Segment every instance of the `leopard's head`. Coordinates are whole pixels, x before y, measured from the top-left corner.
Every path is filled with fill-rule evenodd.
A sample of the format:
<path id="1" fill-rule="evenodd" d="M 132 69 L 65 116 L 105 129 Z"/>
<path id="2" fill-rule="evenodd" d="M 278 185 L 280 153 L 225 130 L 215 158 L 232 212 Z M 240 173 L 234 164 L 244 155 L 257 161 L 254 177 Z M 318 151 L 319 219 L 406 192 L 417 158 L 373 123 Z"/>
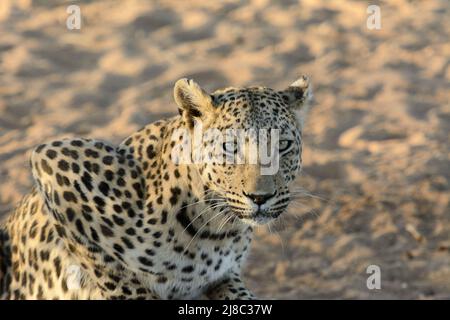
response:
<path id="1" fill-rule="evenodd" d="M 291 198 L 289 186 L 301 168 L 302 142 L 302 131 L 303 121 L 312 93 L 308 77 L 302 77 L 290 85 L 287 89 L 279 91 L 264 87 L 228 88 L 209 94 L 192 80 L 182 79 L 175 84 L 174 95 L 184 124 L 191 133 L 191 142 L 192 159 L 206 191 L 211 193 L 213 198 L 220 199 L 223 206 L 243 221 L 250 224 L 263 224 L 275 219 L 286 210 Z"/>

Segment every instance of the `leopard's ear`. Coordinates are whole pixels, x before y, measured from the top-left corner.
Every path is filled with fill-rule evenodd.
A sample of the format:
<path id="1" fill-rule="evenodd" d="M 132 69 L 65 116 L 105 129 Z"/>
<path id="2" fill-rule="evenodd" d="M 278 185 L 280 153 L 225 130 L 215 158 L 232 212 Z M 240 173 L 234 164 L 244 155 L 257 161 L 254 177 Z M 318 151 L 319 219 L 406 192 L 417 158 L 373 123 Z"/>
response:
<path id="1" fill-rule="evenodd" d="M 179 112 L 185 119 L 187 123 L 190 127 L 193 127 L 195 121 L 200 121 L 207 122 L 212 118 L 215 113 L 212 97 L 194 81 L 191 79 L 184 78 L 177 81 L 174 88 L 174 98 L 178 106 Z"/>
<path id="2" fill-rule="evenodd" d="M 302 129 L 310 107 L 313 100 L 312 86 L 310 80 L 307 76 L 302 76 L 302 77 L 293 82 L 289 87 L 279 93 L 289 108 L 295 111 L 295 116 L 300 129 Z"/>
<path id="3" fill-rule="evenodd" d="M 312 90 L 312 86 L 310 80 L 307 76 L 302 76 L 302 77 L 293 82 L 289 87 L 282 91 L 280 93 L 283 99 L 288 105 L 290 108 L 299 110 L 308 108 L 313 98 Z"/>

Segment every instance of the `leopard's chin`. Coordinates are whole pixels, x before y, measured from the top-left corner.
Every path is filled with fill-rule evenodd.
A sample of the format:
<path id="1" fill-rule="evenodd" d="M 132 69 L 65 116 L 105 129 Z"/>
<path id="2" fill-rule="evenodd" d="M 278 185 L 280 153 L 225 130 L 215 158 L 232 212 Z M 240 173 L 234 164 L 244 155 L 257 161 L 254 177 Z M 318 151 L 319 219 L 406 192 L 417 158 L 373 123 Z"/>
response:
<path id="1" fill-rule="evenodd" d="M 240 217 L 240 221 L 246 224 L 253 226 L 258 226 L 265 225 L 277 219 L 284 211 L 285 210 L 281 210 L 274 213 L 261 212 L 257 212 L 251 216 Z"/>
<path id="2" fill-rule="evenodd" d="M 253 217 L 251 218 L 241 218 L 240 221 L 253 227 L 265 225 L 269 223 L 274 220 L 274 218 L 268 217 Z"/>

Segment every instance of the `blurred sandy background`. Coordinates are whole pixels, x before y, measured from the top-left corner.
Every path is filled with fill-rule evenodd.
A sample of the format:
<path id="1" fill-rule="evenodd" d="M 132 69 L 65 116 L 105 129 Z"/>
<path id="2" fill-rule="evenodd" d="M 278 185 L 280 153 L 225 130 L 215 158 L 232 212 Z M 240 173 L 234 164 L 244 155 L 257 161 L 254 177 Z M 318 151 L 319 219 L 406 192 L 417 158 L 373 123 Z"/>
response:
<path id="1" fill-rule="evenodd" d="M 307 197 L 293 205 L 282 226 L 259 229 L 246 272 L 247 284 L 261 297 L 294 299 L 329 298 L 450 298 L 450 135 L 450 4 L 447 0 L 405 1 L 328 1 L 324 0 L 282 1 L 98 1 L 0 0 L 0 215 L 5 215 L 32 186 L 28 160 L 30 148 L 43 141 L 72 136 L 94 137 L 117 143 L 145 124 L 175 113 L 176 108 L 172 98 L 172 86 L 179 77 L 192 77 L 209 90 L 227 86 L 264 85 L 282 89 L 304 73 L 313 78 L 316 101 L 305 130 L 304 172 L 297 184 L 322 199 Z M 82 27 L 78 32 L 66 29 L 66 6 L 77 3 L 81 7 Z M 372 263 L 381 267 L 382 290 L 368 290 L 366 286 L 366 267 Z M 366 9 L 369 4 L 381 5 L 382 30 L 368 30 Z"/>

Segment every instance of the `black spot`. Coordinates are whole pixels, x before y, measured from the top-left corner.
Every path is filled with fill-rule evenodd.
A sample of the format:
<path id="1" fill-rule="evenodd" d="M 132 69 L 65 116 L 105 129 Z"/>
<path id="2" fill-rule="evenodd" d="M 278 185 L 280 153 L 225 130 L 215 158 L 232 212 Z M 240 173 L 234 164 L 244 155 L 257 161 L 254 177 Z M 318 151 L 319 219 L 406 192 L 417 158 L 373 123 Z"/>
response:
<path id="1" fill-rule="evenodd" d="M 132 293 L 128 287 L 123 286 L 122 288 L 122 292 L 126 295 L 132 295 Z"/>
<path id="2" fill-rule="evenodd" d="M 145 265 L 147 266 L 151 266 L 149 267 L 153 266 L 153 262 L 145 257 L 142 257 L 142 256 L 138 258 L 139 262 L 140 262 Z"/>
<path id="3" fill-rule="evenodd" d="M 127 237 L 122 237 L 121 239 L 125 245 L 126 245 L 128 249 L 134 249 L 135 246 L 133 244 Z"/>
<path id="4" fill-rule="evenodd" d="M 44 159 L 42 159 L 41 162 L 42 169 L 49 175 L 52 175 L 53 174 L 53 170 L 52 169 L 48 164 L 48 162 Z"/>
<path id="5" fill-rule="evenodd" d="M 144 288 L 138 288 L 136 291 L 137 294 L 146 294 L 147 292 L 148 291 Z"/>
<path id="6" fill-rule="evenodd" d="M 71 168 L 72 166 L 72 171 L 76 174 L 78 174 L 80 170 L 80 168 L 78 164 L 76 163 L 72 163 Z"/>
<path id="7" fill-rule="evenodd" d="M 91 227 L 90 229 L 91 233 L 91 236 L 93 240 L 97 242 L 99 241 L 99 237 L 97 231 Z M 106 258 L 105 259 L 106 261 Z"/>
<path id="8" fill-rule="evenodd" d="M 106 282 L 105 285 L 105 286 L 108 290 L 113 291 L 116 289 L 116 285 L 110 282 Z"/>
<path id="9" fill-rule="evenodd" d="M 83 142 L 79 140 L 74 140 L 70 142 L 71 145 L 77 147 L 81 147 L 83 146 Z"/>
<path id="10" fill-rule="evenodd" d="M 60 225 L 58 224 L 56 224 L 55 227 L 57 234 L 62 238 L 64 238 L 66 235 L 65 229 Z M 54 232 L 50 231 L 47 238 L 47 243 L 50 243 L 53 239 L 53 233 Z"/>
<path id="11" fill-rule="evenodd" d="M 112 181 L 114 178 L 114 173 L 110 170 L 106 170 L 104 174 L 106 179 L 109 181 Z"/>
<path id="12" fill-rule="evenodd" d="M 111 229 L 104 225 L 101 225 L 101 231 L 104 236 L 109 237 L 113 237 L 114 235 L 113 231 Z"/>
<path id="13" fill-rule="evenodd" d="M 132 186 L 136 192 L 136 193 L 139 198 L 143 198 L 144 196 L 144 195 L 141 184 L 139 183 L 134 183 Z"/>
<path id="14" fill-rule="evenodd" d="M 178 201 L 178 197 L 181 193 L 181 189 L 177 187 L 170 189 L 172 195 L 171 196 L 169 199 L 169 200 L 173 207 Z"/>
<path id="15" fill-rule="evenodd" d="M 74 186 L 77 191 L 80 195 L 83 201 L 88 202 L 88 199 L 86 195 L 82 190 L 80 185 L 79 184 L 77 180 L 74 181 Z"/>
<path id="16" fill-rule="evenodd" d="M 74 150 L 70 150 L 67 148 L 62 148 L 61 152 L 66 156 L 70 156 L 72 159 L 77 160 L 78 158 L 78 153 Z"/>
<path id="17" fill-rule="evenodd" d="M 61 261 L 59 257 L 58 257 L 53 260 L 54 267 L 55 265 L 56 274 L 58 278 L 60 277 L 62 268 L 61 267 Z"/>
<path id="18" fill-rule="evenodd" d="M 153 145 L 149 145 L 146 150 L 147 155 L 149 159 L 153 159 L 156 155 L 156 153 L 154 149 L 154 146 Z"/>
<path id="19" fill-rule="evenodd" d="M 72 222 L 74 218 L 75 214 L 75 211 L 71 208 L 67 208 L 66 211 L 66 215 L 69 221 Z"/>
<path id="20" fill-rule="evenodd" d="M 157 239 L 161 237 L 162 236 L 162 232 L 160 231 L 156 231 L 158 232 L 153 233 L 153 237 Z"/>
<path id="21" fill-rule="evenodd" d="M 136 223 L 136 225 L 135 223 L 136 227 L 141 228 L 143 226 L 143 222 L 140 218 Z"/>
<path id="22" fill-rule="evenodd" d="M 104 158 L 103 156 L 102 162 L 106 165 L 111 165 L 113 161 L 113 157 L 111 156 L 105 156 Z"/>
<path id="23" fill-rule="evenodd" d="M 104 202 L 103 198 L 96 196 L 95 195 L 93 199 L 96 204 L 101 207 L 105 206 L 105 200 Z"/>
<path id="24" fill-rule="evenodd" d="M 92 172 L 92 163 L 88 161 L 84 161 L 83 163 L 84 167 L 88 172 Z"/>
<path id="25" fill-rule="evenodd" d="M 73 193 L 69 191 L 64 191 L 63 195 L 64 199 L 68 202 L 72 202 L 77 203 L 77 199 L 74 193 Z"/>
<path id="26" fill-rule="evenodd" d="M 53 200 L 56 205 L 59 206 L 60 204 L 59 196 L 56 190 L 55 190 L 53 194 Z"/>
<path id="27" fill-rule="evenodd" d="M 131 208 L 131 204 L 128 202 L 124 201 L 123 203 L 122 201 L 122 206 L 124 209 L 128 209 Z"/>
<path id="28" fill-rule="evenodd" d="M 97 151 L 90 149 L 86 149 L 85 151 L 85 155 L 88 157 L 98 158 L 99 157 L 99 153 Z"/>
<path id="29" fill-rule="evenodd" d="M 91 191 L 93 190 L 92 182 L 92 178 L 91 176 L 88 172 L 84 172 L 84 173 L 81 179 L 82 182 L 90 192 Z"/>
<path id="30" fill-rule="evenodd" d="M 92 166 L 92 171 L 96 174 L 98 174 L 100 170 L 100 166 L 96 163 L 95 162 Z"/>
<path id="31" fill-rule="evenodd" d="M 114 244 L 113 247 L 117 252 L 118 250 L 118 252 L 123 254 L 124 252 L 124 251 L 123 247 L 118 244 Z"/>
<path id="32" fill-rule="evenodd" d="M 174 264 L 170 265 L 166 268 L 169 270 L 175 270 L 176 269 L 176 265 Z"/>
<path id="33" fill-rule="evenodd" d="M 167 221 L 168 212 L 165 210 L 163 210 L 161 214 L 161 224 L 165 224 Z"/>
<path id="34" fill-rule="evenodd" d="M 84 205 L 82 205 L 82 210 L 86 212 L 92 213 L 93 211 L 91 207 L 87 205 L 82 204 Z"/>
<path id="35" fill-rule="evenodd" d="M 56 158 L 57 154 L 57 152 L 51 149 L 48 149 L 46 152 L 47 157 L 51 159 L 52 159 Z"/>
<path id="36" fill-rule="evenodd" d="M 80 234 L 85 235 L 84 228 L 82 223 L 79 218 L 78 220 L 77 218 L 76 222 L 76 226 L 77 230 Z"/>
<path id="37" fill-rule="evenodd" d="M 175 246 L 174 249 L 174 251 L 180 253 L 184 250 L 183 246 Z"/>
<path id="38" fill-rule="evenodd" d="M 92 216 L 87 212 L 86 211 L 82 211 L 82 214 L 85 219 L 89 222 L 92 222 L 93 220 Z"/>
<path id="39" fill-rule="evenodd" d="M 53 143 L 52 141 L 52 146 L 57 147 L 61 146 L 62 144 L 62 142 L 60 141 L 54 141 Z"/>
<path id="40" fill-rule="evenodd" d="M 56 173 L 56 177 L 57 183 L 59 186 L 63 186 L 64 185 L 64 181 L 62 176 L 58 173 Z"/>
<path id="41" fill-rule="evenodd" d="M 125 224 L 125 220 L 121 218 L 116 215 L 113 215 L 112 217 L 114 221 L 117 225 L 122 226 Z"/>
<path id="42" fill-rule="evenodd" d="M 99 185 L 99 189 L 102 193 L 104 196 L 108 196 L 110 188 L 108 184 L 104 182 L 101 182 Z"/>
<path id="43" fill-rule="evenodd" d="M 184 273 L 192 273 L 194 271 L 194 267 L 192 266 L 185 266 L 187 267 L 183 267 L 181 271 Z"/>
<path id="44" fill-rule="evenodd" d="M 154 241 L 153 244 L 153 246 L 157 247 L 161 247 L 162 243 L 158 241 Z"/>
<path id="45" fill-rule="evenodd" d="M 105 255 L 104 257 L 104 261 L 108 263 L 111 262 L 115 261 L 114 260 L 114 259 L 113 257 L 109 255 Z"/>
<path id="46" fill-rule="evenodd" d="M 41 152 L 43 148 L 45 148 L 46 145 L 44 144 L 42 144 L 38 146 L 35 150 L 36 153 L 40 153 Z"/>
<path id="47" fill-rule="evenodd" d="M 137 215 L 136 214 L 135 211 L 131 208 L 127 210 L 127 213 L 128 217 L 133 218 Z"/>
<path id="48" fill-rule="evenodd" d="M 157 278 L 157 282 L 159 283 L 163 283 L 167 282 L 168 278 L 167 280 L 167 277 L 161 276 Z"/>
<path id="49" fill-rule="evenodd" d="M 122 186 L 122 187 L 126 185 L 126 183 L 124 179 L 120 177 L 117 179 L 117 185 Z"/>

